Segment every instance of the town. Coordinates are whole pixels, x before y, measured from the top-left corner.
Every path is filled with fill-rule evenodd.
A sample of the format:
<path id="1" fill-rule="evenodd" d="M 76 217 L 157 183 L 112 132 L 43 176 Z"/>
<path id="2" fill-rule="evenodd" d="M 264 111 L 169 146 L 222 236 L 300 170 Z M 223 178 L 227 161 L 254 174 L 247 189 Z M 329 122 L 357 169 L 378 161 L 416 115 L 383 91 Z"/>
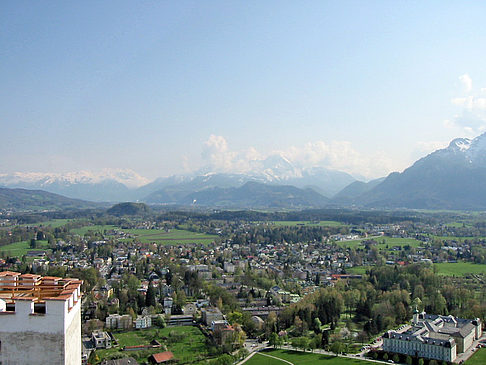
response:
<path id="1" fill-rule="evenodd" d="M 435 361 L 464 362 L 484 343 L 481 327 L 486 315 L 485 278 L 486 227 L 467 215 L 427 215 L 371 213 L 320 211 L 302 215 L 302 220 L 290 220 L 286 214 L 255 214 L 248 212 L 162 212 L 148 216 L 112 215 L 108 213 L 70 218 L 53 218 L 48 215 L 16 214 L 9 212 L 2 214 L 0 234 L 0 276 L 10 283 L 24 287 L 27 279 L 33 288 L 49 280 L 81 279 L 82 363 L 89 364 L 160 363 L 166 362 L 231 364 L 246 359 L 255 352 L 267 348 L 273 351 L 300 350 L 316 356 L 319 352 L 348 358 L 431 364 Z M 447 356 L 432 352 L 408 351 L 390 344 L 390 338 L 426 338 L 424 334 L 417 335 L 419 319 L 414 317 L 417 310 L 443 317 L 449 322 L 448 318 L 469 319 L 475 323 L 476 332 L 464 342 L 450 331 L 431 336 L 439 345 L 448 344 L 450 350 Z M 3 283 L 4 314 L 20 303 L 15 294 Z M 0 359 L 9 365 L 8 342 L 1 338 L 3 346 Z M 33 299 L 35 303 L 43 303 L 42 295 Z M 251 364 L 258 357 L 252 356 L 246 363 Z M 439 322 L 427 326 L 440 327 Z"/>

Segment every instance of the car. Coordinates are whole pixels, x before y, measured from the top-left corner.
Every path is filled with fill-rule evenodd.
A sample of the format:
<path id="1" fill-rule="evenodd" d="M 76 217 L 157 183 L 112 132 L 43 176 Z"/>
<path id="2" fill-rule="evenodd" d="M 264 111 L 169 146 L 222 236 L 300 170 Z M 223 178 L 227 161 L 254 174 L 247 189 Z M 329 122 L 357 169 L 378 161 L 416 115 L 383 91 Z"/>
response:
<path id="1" fill-rule="evenodd" d="M 392 360 L 388 360 L 388 363 L 392 363 L 393 365 L 394 361 Z"/>

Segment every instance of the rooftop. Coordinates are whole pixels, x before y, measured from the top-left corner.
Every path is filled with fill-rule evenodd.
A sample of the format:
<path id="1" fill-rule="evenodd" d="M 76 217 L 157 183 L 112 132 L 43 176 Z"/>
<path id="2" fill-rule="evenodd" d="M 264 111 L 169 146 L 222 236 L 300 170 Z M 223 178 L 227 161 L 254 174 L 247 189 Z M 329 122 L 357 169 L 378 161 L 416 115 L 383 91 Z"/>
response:
<path id="1" fill-rule="evenodd" d="M 31 300 L 37 303 L 45 302 L 45 300 L 68 300 L 77 291 L 77 298 L 80 293 L 80 287 L 83 281 L 78 279 L 54 277 L 50 276 L 43 277 L 39 275 L 27 274 L 21 274 L 17 272 L 4 271 L 0 273 L 0 298 L 8 303 L 12 303 L 18 300 Z"/>

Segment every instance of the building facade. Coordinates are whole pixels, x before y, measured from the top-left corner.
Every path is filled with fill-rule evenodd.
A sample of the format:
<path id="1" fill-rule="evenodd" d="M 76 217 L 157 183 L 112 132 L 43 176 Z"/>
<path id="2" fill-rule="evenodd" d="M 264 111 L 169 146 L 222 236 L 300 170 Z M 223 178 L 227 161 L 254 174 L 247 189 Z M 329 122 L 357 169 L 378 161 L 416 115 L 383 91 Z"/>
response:
<path id="1" fill-rule="evenodd" d="M 453 362 L 456 358 L 458 354 L 463 352 L 470 348 L 474 341 L 482 336 L 482 327 L 480 319 L 473 320 L 463 319 L 452 316 L 429 315 L 424 312 L 420 313 L 415 311 L 412 323 L 412 326 L 407 326 L 398 331 L 388 331 L 383 336 L 383 347 L 384 351 L 443 361 Z"/>
<path id="2" fill-rule="evenodd" d="M 56 277 L 42 277 L 38 275 L 24 274 L 6 271 L 0 273 L 0 364 L 5 365 L 41 364 L 66 365 L 81 365 L 81 293 L 80 289 L 82 281 L 75 279 L 64 279 Z"/>

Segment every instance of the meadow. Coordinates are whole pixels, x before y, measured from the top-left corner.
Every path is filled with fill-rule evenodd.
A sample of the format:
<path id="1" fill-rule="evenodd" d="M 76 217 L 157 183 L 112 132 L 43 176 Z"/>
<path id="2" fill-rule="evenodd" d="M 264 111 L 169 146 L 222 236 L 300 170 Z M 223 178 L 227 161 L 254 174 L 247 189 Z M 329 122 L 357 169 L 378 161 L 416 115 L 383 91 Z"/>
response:
<path id="1" fill-rule="evenodd" d="M 205 337 L 197 327 L 167 327 L 162 329 L 154 328 L 124 332 L 113 333 L 118 343 L 118 347 L 114 347 L 110 349 L 96 350 L 96 364 L 100 363 L 103 359 L 107 359 L 116 357 L 120 355 L 133 356 L 140 363 L 145 363 L 150 355 L 156 353 L 165 351 L 165 347 L 136 351 L 132 351 L 126 352 L 122 350 L 124 346 L 148 345 L 154 339 L 165 345 L 168 351 L 171 351 L 179 364 L 191 363 L 198 360 L 202 360 L 208 357 L 207 348 L 205 342 Z"/>
<path id="2" fill-rule="evenodd" d="M 465 365 L 482 365 L 486 364 L 486 348 L 482 348 L 478 350 L 477 349 L 476 353 L 465 362 Z"/>
<path id="3" fill-rule="evenodd" d="M 129 233 L 135 236 L 137 240 L 143 243 L 150 243 L 154 242 L 160 244 L 167 245 L 182 244 L 187 243 L 208 244 L 214 241 L 219 236 L 177 229 L 173 229 L 168 232 L 161 230 L 151 229 L 153 230 L 139 229 L 125 229 L 124 232 Z"/>
<path id="4" fill-rule="evenodd" d="M 0 247 L 0 253 L 2 253 L 2 256 L 19 257 L 25 255 L 29 251 L 40 251 L 47 250 L 49 247 L 47 240 L 41 241 L 36 241 L 36 248 L 34 249 L 30 247 L 30 241 L 22 241 L 13 243 Z"/>
<path id="5" fill-rule="evenodd" d="M 106 231 L 112 230 L 117 228 L 116 226 L 112 225 L 90 225 L 79 228 L 76 228 L 71 230 L 70 232 L 74 234 L 79 234 L 77 235 L 84 236 L 87 232 L 99 233 L 103 234 Z"/>
<path id="6" fill-rule="evenodd" d="M 415 247 L 419 247 L 424 245 L 424 242 L 417 240 L 413 238 L 396 238 L 381 236 L 377 237 L 371 237 L 362 239 L 346 241 L 339 241 L 336 243 L 340 246 L 345 247 L 355 248 L 364 247 L 362 242 L 372 239 L 377 242 L 376 247 L 381 250 L 386 249 L 391 249 L 396 246 L 402 247 L 406 246 Z"/>
<path id="7" fill-rule="evenodd" d="M 313 353 L 288 350 L 284 350 L 269 350 L 256 354 L 244 364 L 251 365 L 278 365 L 289 364 L 283 361 L 266 356 L 264 355 L 269 355 L 289 362 L 295 365 L 308 365 L 318 363 L 330 365 L 366 365 L 368 362 L 361 360 L 343 357 L 339 357 Z"/>
<path id="8" fill-rule="evenodd" d="M 49 227 L 56 228 L 64 226 L 67 223 L 74 220 L 68 219 L 53 219 L 51 220 L 45 221 L 32 223 L 26 224 L 22 224 L 22 226 L 35 227 Z"/>
<path id="9" fill-rule="evenodd" d="M 273 222 L 268 222 L 268 224 L 276 226 L 288 226 L 292 227 L 297 226 L 314 226 L 335 227 L 339 227 L 346 226 L 342 223 L 337 221 L 315 221 L 317 222 L 311 221 L 271 221 Z"/>
<path id="10" fill-rule="evenodd" d="M 467 262 L 459 262 L 455 263 L 441 263 L 433 264 L 437 271 L 437 274 L 447 276 L 464 276 L 468 274 L 486 274 L 486 264 L 478 264 Z"/>

